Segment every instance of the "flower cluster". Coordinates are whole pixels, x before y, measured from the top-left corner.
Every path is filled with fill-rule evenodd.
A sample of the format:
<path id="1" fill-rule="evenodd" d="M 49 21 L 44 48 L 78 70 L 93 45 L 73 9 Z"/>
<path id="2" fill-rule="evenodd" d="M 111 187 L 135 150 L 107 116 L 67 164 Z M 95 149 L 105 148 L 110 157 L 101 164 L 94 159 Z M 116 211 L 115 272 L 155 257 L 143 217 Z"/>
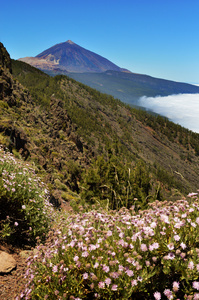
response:
<path id="1" fill-rule="evenodd" d="M 50 214 L 52 214 L 52 207 L 49 202 L 48 197 L 48 192 L 45 188 L 44 183 L 36 176 L 33 168 L 23 162 L 16 159 L 11 153 L 7 152 L 0 148 L 0 204 L 1 208 L 0 215 L 0 228 L 1 238 L 12 243 L 24 243 L 25 239 L 29 243 L 34 243 L 37 236 L 42 237 L 48 230 L 50 223 Z"/>
<path id="2" fill-rule="evenodd" d="M 138 214 L 124 208 L 118 212 L 108 211 L 91 211 L 84 213 L 63 216 L 57 230 L 51 231 L 46 244 L 38 246 L 36 252 L 27 260 L 28 268 L 26 274 L 28 281 L 26 289 L 21 295 L 21 299 L 93 299 L 97 298 L 104 299 L 142 299 L 182 299 L 190 296 L 194 299 L 198 299 L 199 291 L 199 210 L 198 198 L 186 200 L 180 200 L 174 203 L 162 202 L 154 202 L 149 210 L 142 211 Z M 38 293 L 42 298 L 37 298 Z"/>

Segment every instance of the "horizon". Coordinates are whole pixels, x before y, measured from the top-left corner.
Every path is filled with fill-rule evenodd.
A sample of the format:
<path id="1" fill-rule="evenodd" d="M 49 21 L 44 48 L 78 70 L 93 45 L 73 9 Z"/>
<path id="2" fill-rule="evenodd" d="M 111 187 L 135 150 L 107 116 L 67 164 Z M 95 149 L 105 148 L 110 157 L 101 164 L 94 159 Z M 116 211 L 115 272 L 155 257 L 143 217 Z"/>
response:
<path id="1" fill-rule="evenodd" d="M 114 0 L 95 2 L 88 0 L 83 2 L 79 0 L 60 1 L 56 2 L 56 8 L 53 0 L 40 2 L 36 0 L 28 5 L 25 0 L 13 1 L 2 2 L 1 8 L 2 14 L 1 19 L 2 29 L 0 35 L 0 39 L 13 59 L 36 55 L 57 44 L 70 40 L 82 47 L 104 57 L 120 67 L 127 69 L 134 73 L 145 74 L 153 77 L 194 84 L 199 83 L 199 63 L 198 54 L 199 42 L 196 38 L 199 26 L 198 19 L 199 3 L 193 0 L 159 2 L 155 0 L 141 0 L 129 1 Z"/>

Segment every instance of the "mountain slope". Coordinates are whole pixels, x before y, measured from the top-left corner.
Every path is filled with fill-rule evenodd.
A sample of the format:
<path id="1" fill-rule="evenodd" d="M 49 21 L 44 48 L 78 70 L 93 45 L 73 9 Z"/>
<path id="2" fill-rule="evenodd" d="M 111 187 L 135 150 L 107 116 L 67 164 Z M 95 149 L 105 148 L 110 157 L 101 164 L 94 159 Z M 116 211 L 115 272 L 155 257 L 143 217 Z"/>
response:
<path id="1" fill-rule="evenodd" d="M 139 105 L 138 99 L 143 96 L 153 97 L 158 95 L 163 96 L 182 93 L 199 93 L 199 87 L 193 85 L 155 78 L 145 75 L 132 73 L 117 66 L 108 60 L 101 56 L 83 48 L 69 40 L 66 42 L 58 44 L 44 51 L 35 57 L 28 57 L 19 59 L 43 71 L 52 76 L 60 74 L 66 75 L 76 80 L 100 91 L 101 92 L 109 94 L 127 103 L 134 105 Z"/>
<path id="2" fill-rule="evenodd" d="M 38 171 L 48 183 L 54 200 L 78 201 L 83 199 L 89 202 L 106 197 L 111 200 L 117 195 L 118 199 L 126 199 L 125 193 L 130 190 L 127 184 L 131 183 L 131 203 L 135 197 L 144 203 L 160 197 L 160 190 L 162 197 L 166 195 L 172 199 L 179 193 L 185 194 L 198 188 L 199 172 L 199 136 L 161 117 L 151 115 L 143 111 L 130 108 L 123 103 L 110 96 L 98 92 L 65 76 L 57 76 L 53 78 L 34 68 L 22 62 L 12 60 L 12 71 L 15 78 L 6 70 L 2 66 L 1 81 L 5 92 L 0 101 L 1 112 L 0 117 L 0 142 L 8 147 L 14 153 L 34 162 Z M 10 97 L 14 97 L 15 101 L 9 102 Z M 9 87 L 7 95 L 4 86 Z M 7 73 L 7 81 L 2 79 Z"/>
<path id="3" fill-rule="evenodd" d="M 25 58 L 18 59 L 28 63 L 43 70 L 54 70 L 60 72 L 60 71 L 71 72 L 103 72 L 109 70 L 122 71 L 122 69 L 103 57 L 80 46 L 69 40 L 67 42 L 61 43 L 53 46 L 39 54 L 34 58 L 29 57 Z"/>
<path id="4" fill-rule="evenodd" d="M 194 85 L 167 80 L 155 78 L 150 76 L 140 74 L 119 72 L 115 71 L 107 71 L 103 73 L 92 73 L 94 74 L 86 73 L 70 73 L 67 75 L 74 79 L 100 91 L 101 92 L 109 94 L 123 101 L 123 102 L 135 105 L 139 105 L 139 98 L 143 96 L 151 97 L 160 96 L 165 96 L 173 94 L 195 93 L 199 93 L 199 87 Z"/>
<path id="5" fill-rule="evenodd" d="M 153 116 L 145 112 L 138 110 L 132 110 L 119 101 L 114 99 L 110 96 L 104 95 L 86 86 L 80 84 L 64 76 L 60 76 L 53 78 L 48 77 L 48 83 L 41 86 L 42 79 L 45 75 L 39 74 L 37 82 L 33 89 L 30 82 L 36 79 L 36 69 L 33 69 L 27 65 L 13 61 L 13 71 L 20 81 L 29 88 L 30 91 L 34 91 L 36 86 L 40 91 L 51 94 L 50 83 L 55 82 L 52 89 L 54 92 L 60 87 L 62 92 L 59 91 L 59 98 L 62 98 L 63 104 L 73 123 L 77 125 L 77 132 L 81 139 L 88 142 L 88 147 L 92 149 L 94 157 L 107 151 L 109 147 L 115 143 L 119 143 L 121 161 L 130 160 L 135 162 L 140 159 L 144 160 L 149 165 L 156 165 L 154 172 L 164 180 L 168 182 L 173 180 L 179 182 L 188 190 L 196 189 L 199 171 L 197 162 L 199 159 L 194 153 L 199 154 L 199 135 L 193 133 L 165 119 L 158 116 Z M 47 84 L 48 89 L 44 88 Z M 29 70 L 25 71 L 26 67 Z M 39 98 L 37 93 L 37 99 Z M 178 174 L 182 174 L 182 177 Z"/>

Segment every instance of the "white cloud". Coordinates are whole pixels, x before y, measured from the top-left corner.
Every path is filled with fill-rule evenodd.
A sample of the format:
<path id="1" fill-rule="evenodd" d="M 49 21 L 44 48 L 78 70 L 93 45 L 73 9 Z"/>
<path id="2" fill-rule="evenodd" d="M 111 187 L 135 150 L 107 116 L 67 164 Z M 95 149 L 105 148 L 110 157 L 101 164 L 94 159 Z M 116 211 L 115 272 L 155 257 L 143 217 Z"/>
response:
<path id="1" fill-rule="evenodd" d="M 163 97 L 159 96 L 155 97 L 148 97 L 144 96 L 139 99 L 139 105 L 144 107 L 157 113 L 167 117 L 172 121 L 181 125 L 186 128 L 199 133 L 199 94 L 179 94 L 177 95 L 171 95 Z"/>

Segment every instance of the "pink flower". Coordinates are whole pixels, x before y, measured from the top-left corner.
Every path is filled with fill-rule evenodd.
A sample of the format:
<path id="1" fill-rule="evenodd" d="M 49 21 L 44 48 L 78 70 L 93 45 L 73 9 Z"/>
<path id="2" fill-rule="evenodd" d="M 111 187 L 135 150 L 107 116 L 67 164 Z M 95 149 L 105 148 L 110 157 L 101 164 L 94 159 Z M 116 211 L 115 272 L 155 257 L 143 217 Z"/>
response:
<path id="1" fill-rule="evenodd" d="M 158 249 L 159 247 L 159 243 L 156 242 L 154 243 L 153 244 L 154 249 Z"/>
<path id="2" fill-rule="evenodd" d="M 106 235 L 107 237 L 112 236 L 112 231 L 109 230 L 109 232 L 108 230 Z"/>
<path id="3" fill-rule="evenodd" d="M 186 244 L 183 243 L 183 241 L 180 245 L 183 250 L 186 248 Z"/>
<path id="4" fill-rule="evenodd" d="M 123 238 L 124 237 L 124 233 L 122 231 L 119 235 L 120 238 Z"/>
<path id="5" fill-rule="evenodd" d="M 123 271 L 124 269 L 125 268 L 121 265 L 119 265 L 118 268 L 119 271 Z"/>
<path id="6" fill-rule="evenodd" d="M 156 242 L 151 245 L 149 245 L 149 250 L 152 251 L 155 249 L 158 249 L 159 247 L 159 243 Z"/>
<path id="7" fill-rule="evenodd" d="M 161 215 L 160 217 L 161 221 L 162 221 L 168 224 L 170 223 L 169 220 L 168 216 L 166 215 Z"/>
<path id="8" fill-rule="evenodd" d="M 106 288 L 105 287 L 105 283 L 101 281 L 98 283 L 98 287 L 102 289 Z"/>
<path id="9" fill-rule="evenodd" d="M 148 251 L 147 245 L 143 243 L 142 243 L 140 247 L 142 249 L 140 250 L 144 252 Z"/>
<path id="10" fill-rule="evenodd" d="M 113 291 L 117 291 L 117 287 L 119 287 L 115 284 L 113 285 L 112 286 L 111 290 Z"/>
<path id="11" fill-rule="evenodd" d="M 165 289 L 164 292 L 164 294 L 169 300 L 173 298 L 172 291 L 169 289 Z"/>
<path id="12" fill-rule="evenodd" d="M 157 227 L 157 223 L 156 222 L 152 222 L 150 225 L 152 229 L 153 228 Z"/>
<path id="13" fill-rule="evenodd" d="M 145 261 L 146 266 L 149 267 L 151 265 L 150 262 L 151 261 Z"/>
<path id="14" fill-rule="evenodd" d="M 111 279 L 110 278 L 106 278 L 104 282 L 105 282 L 108 287 L 111 283 Z"/>
<path id="15" fill-rule="evenodd" d="M 89 247 L 89 251 L 96 250 L 97 247 L 95 245 L 91 244 Z"/>
<path id="16" fill-rule="evenodd" d="M 174 235 L 174 239 L 175 241 L 179 241 L 180 240 L 180 236 L 178 235 Z"/>
<path id="17" fill-rule="evenodd" d="M 77 255 L 74 257 L 74 261 L 77 262 L 79 258 Z"/>
<path id="18" fill-rule="evenodd" d="M 99 264 L 100 263 L 96 262 L 93 267 L 96 268 L 98 268 Z"/>
<path id="19" fill-rule="evenodd" d="M 129 277 L 132 277 L 134 274 L 135 273 L 131 270 L 127 270 L 126 273 Z"/>
<path id="20" fill-rule="evenodd" d="M 194 264 L 193 261 L 190 261 L 188 264 L 188 268 L 191 270 L 195 269 L 194 268 Z"/>
<path id="21" fill-rule="evenodd" d="M 186 224 L 182 221 L 178 222 L 174 225 L 174 228 L 178 228 L 179 229 Z"/>
<path id="22" fill-rule="evenodd" d="M 133 280 L 132 279 L 131 284 L 132 287 L 137 285 L 137 280 Z"/>
<path id="23" fill-rule="evenodd" d="M 173 284 L 173 291 L 176 292 L 179 290 L 179 282 L 174 281 Z"/>
<path id="24" fill-rule="evenodd" d="M 117 272 L 111 272 L 110 275 L 111 277 L 116 279 L 117 277 L 118 279 L 119 275 Z"/>
<path id="25" fill-rule="evenodd" d="M 55 274 L 58 270 L 57 265 L 56 265 L 54 266 L 53 266 L 52 270 Z"/>
<path id="26" fill-rule="evenodd" d="M 173 250 L 174 248 L 174 244 L 172 243 L 168 244 L 167 246 L 169 250 Z"/>
<path id="27" fill-rule="evenodd" d="M 195 281 L 192 283 L 193 288 L 199 290 L 199 282 Z"/>
<path id="28" fill-rule="evenodd" d="M 193 300 L 199 300 L 199 293 L 195 293 L 194 296 Z"/>
<path id="29" fill-rule="evenodd" d="M 193 197 L 198 195 L 198 193 L 192 193 L 194 192 L 190 193 L 186 196 L 190 197 Z"/>
<path id="30" fill-rule="evenodd" d="M 161 298 L 161 293 L 159 292 L 155 292 L 154 295 L 155 300 L 160 300 Z"/>
<path id="31" fill-rule="evenodd" d="M 75 245 L 75 241 L 72 240 L 70 244 L 68 245 L 73 248 Z"/>
<path id="32" fill-rule="evenodd" d="M 89 255 L 90 254 L 86 251 L 82 253 L 82 257 L 88 257 Z"/>
<path id="33" fill-rule="evenodd" d="M 173 260 L 175 257 L 174 253 L 170 253 L 167 255 L 167 259 Z"/>
<path id="34" fill-rule="evenodd" d="M 17 221 L 16 223 L 15 221 L 14 226 L 18 226 L 19 225 Z"/>
<path id="35" fill-rule="evenodd" d="M 84 273 L 83 275 L 83 279 L 88 279 L 88 273 Z"/>
<path id="36" fill-rule="evenodd" d="M 102 268 L 104 272 L 108 273 L 110 269 L 109 266 L 103 265 L 103 268 Z"/>

